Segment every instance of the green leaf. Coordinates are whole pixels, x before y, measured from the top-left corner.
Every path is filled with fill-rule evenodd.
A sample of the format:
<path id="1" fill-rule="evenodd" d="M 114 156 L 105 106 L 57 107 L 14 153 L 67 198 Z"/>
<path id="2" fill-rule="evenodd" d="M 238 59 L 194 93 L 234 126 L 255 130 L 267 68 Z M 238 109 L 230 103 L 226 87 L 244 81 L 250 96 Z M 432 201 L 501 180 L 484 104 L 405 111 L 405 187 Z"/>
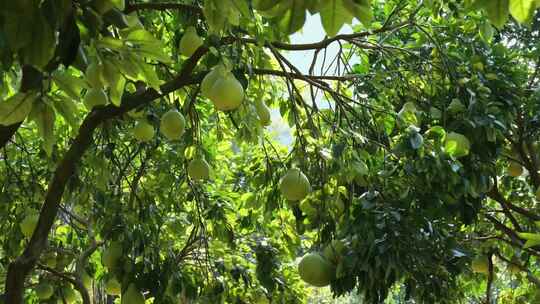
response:
<path id="1" fill-rule="evenodd" d="M 31 42 L 32 36 L 32 24 L 26 21 L 27 17 L 26 15 L 17 14 L 13 12 L 4 16 L 3 32 L 6 36 L 9 48 L 13 51 L 17 51 L 25 46 Z"/>
<path id="2" fill-rule="evenodd" d="M 80 93 L 83 88 L 88 89 L 87 84 L 84 79 L 79 78 L 72 75 L 67 71 L 59 72 L 61 71 L 56 71 L 52 76 L 53 81 L 58 87 L 61 90 L 74 99 L 80 99 Z"/>
<path id="3" fill-rule="evenodd" d="M 536 7 L 535 2 L 534 0 L 510 0 L 510 12 L 514 18 L 518 21 L 522 23 L 524 23 L 530 20 Z"/>
<path id="4" fill-rule="evenodd" d="M 303 0 L 292 0 L 291 3 L 290 9 L 286 11 L 285 15 L 282 18 L 279 23 L 281 29 L 288 34 L 292 34 L 301 29 L 305 22 L 306 18 L 306 9 L 305 4 Z"/>
<path id="5" fill-rule="evenodd" d="M 450 132 L 452 133 L 447 134 L 444 148 L 446 152 L 452 156 L 457 158 L 465 156 L 469 154 L 470 146 L 470 141 L 464 135 L 454 132 Z"/>
<path id="6" fill-rule="evenodd" d="M 370 0 L 343 0 L 344 7 L 355 17 L 365 25 L 367 26 L 372 23 L 373 15 L 371 7 Z"/>
<path id="7" fill-rule="evenodd" d="M 38 128 L 38 132 L 43 139 L 42 146 L 44 150 L 50 158 L 52 152 L 53 146 L 55 142 L 54 133 L 55 113 L 52 107 L 45 102 L 37 102 L 33 108 L 30 116 L 36 124 Z"/>
<path id="8" fill-rule="evenodd" d="M 123 94 L 126 82 L 126 81 L 125 77 L 124 77 L 120 75 L 120 76 L 115 83 L 116 84 L 110 84 L 109 95 L 111 103 L 116 106 L 120 106 L 121 105 L 121 101 Z"/>
<path id="9" fill-rule="evenodd" d="M 491 0 L 483 2 L 483 6 L 486 11 L 491 22 L 498 28 L 502 28 L 506 23 L 508 19 L 509 11 L 509 0 Z"/>
<path id="10" fill-rule="evenodd" d="M 11 125 L 23 121 L 28 115 L 32 109 L 33 103 L 38 93 L 17 93 L 6 100 L 0 103 L 0 125 Z"/>
<path id="11" fill-rule="evenodd" d="M 30 64 L 41 69 L 45 67 L 54 56 L 56 41 L 55 33 L 47 21 L 41 14 L 37 14 L 32 22 L 33 22 L 32 31 L 32 38 L 28 45 L 21 50 L 21 53 L 23 60 L 26 64 Z"/>
<path id="12" fill-rule="evenodd" d="M 54 96 L 51 98 L 53 106 L 55 109 L 66 121 L 73 129 L 77 129 L 79 124 L 79 120 L 77 115 L 78 111 L 77 105 L 72 98 L 60 94 Z"/>
<path id="13" fill-rule="evenodd" d="M 540 234 L 530 233 L 518 232 L 518 236 L 526 240 L 526 243 L 524 244 L 524 248 L 527 248 L 535 246 L 540 245 Z"/>
<path id="14" fill-rule="evenodd" d="M 326 32 L 330 36 L 334 36 L 338 33 L 342 26 L 346 23 L 351 23 L 353 17 L 345 7 L 344 8 L 343 0 L 328 0 L 322 5 L 320 12 L 323 26 Z"/>

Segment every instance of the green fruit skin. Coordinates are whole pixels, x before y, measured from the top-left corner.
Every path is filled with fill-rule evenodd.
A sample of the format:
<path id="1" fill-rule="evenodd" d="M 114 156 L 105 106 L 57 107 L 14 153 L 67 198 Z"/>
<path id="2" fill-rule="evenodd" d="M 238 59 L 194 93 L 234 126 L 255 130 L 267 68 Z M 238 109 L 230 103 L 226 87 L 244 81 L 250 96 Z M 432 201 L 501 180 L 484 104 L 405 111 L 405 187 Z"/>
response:
<path id="1" fill-rule="evenodd" d="M 214 105 L 218 110 L 225 111 L 234 110 L 240 106 L 244 98 L 244 91 L 242 86 L 238 80 L 231 74 L 233 73 L 228 73 L 225 77 L 217 80 L 214 84 L 211 90 L 210 98 Z"/>
<path id="2" fill-rule="evenodd" d="M 121 293 L 121 285 L 115 277 L 108 279 L 106 283 L 105 284 L 105 292 L 109 295 L 120 295 Z"/>
<path id="3" fill-rule="evenodd" d="M 108 98 L 104 90 L 100 89 L 90 89 L 86 94 L 84 98 L 83 102 L 88 110 L 92 110 L 94 107 L 106 105 L 108 101 Z"/>
<path id="4" fill-rule="evenodd" d="M 472 270 L 477 273 L 482 273 L 487 274 L 489 271 L 489 263 L 487 257 L 483 256 L 481 256 L 476 258 L 472 261 L 471 266 Z"/>
<path id="5" fill-rule="evenodd" d="M 35 214 L 31 214 L 31 215 L 26 216 L 20 224 L 20 227 L 21 231 L 26 238 L 30 238 L 32 235 L 37 225 L 39 219 L 39 215 Z"/>
<path id="6" fill-rule="evenodd" d="M 257 101 L 255 104 L 256 111 L 262 126 L 266 126 L 270 125 L 271 121 L 271 116 L 269 108 L 261 101 Z"/>
<path id="7" fill-rule="evenodd" d="M 114 268 L 116 265 L 118 260 L 122 255 L 122 249 L 121 244 L 120 244 L 116 242 L 112 242 L 108 248 L 103 252 L 102 257 L 102 261 L 103 265 L 110 269 Z"/>
<path id="8" fill-rule="evenodd" d="M 511 161 L 509 165 L 508 170 L 509 175 L 513 177 L 517 177 L 521 176 L 523 172 L 523 168 L 519 163 Z"/>
<path id="9" fill-rule="evenodd" d="M 126 292 L 122 295 L 121 300 L 121 304 L 144 304 L 145 300 L 143 294 L 136 288 L 134 284 L 130 284 Z"/>
<path id="10" fill-rule="evenodd" d="M 188 174 L 192 180 L 205 180 L 209 178 L 209 166 L 205 159 L 201 158 L 194 158 L 188 165 Z"/>
<path id="11" fill-rule="evenodd" d="M 35 287 L 35 291 L 39 299 L 44 300 L 48 299 L 52 296 L 54 292 L 54 288 L 48 283 L 44 283 L 44 282 L 39 284 Z"/>
<path id="12" fill-rule="evenodd" d="M 143 121 L 139 121 L 135 126 L 133 130 L 134 137 L 140 142 L 146 142 L 152 140 L 153 137 L 155 132 L 153 126 L 148 123 L 149 122 Z"/>
<path id="13" fill-rule="evenodd" d="M 172 140 L 179 140 L 184 133 L 186 124 L 185 119 L 181 113 L 175 110 L 170 110 L 162 116 L 160 124 L 160 131 L 167 139 Z"/>
<path id="14" fill-rule="evenodd" d="M 301 261 L 298 266 L 298 271 L 301 278 L 307 283 L 314 286 L 319 287 L 323 287 L 329 285 L 331 281 L 335 275 L 335 269 L 324 257 L 317 253 L 309 253 L 303 257 Z"/>
<path id="15" fill-rule="evenodd" d="M 43 260 L 45 265 L 50 268 L 55 268 L 57 264 L 56 254 L 53 252 L 51 252 L 44 255 Z"/>
<path id="16" fill-rule="evenodd" d="M 71 304 L 76 302 L 77 300 L 77 295 L 72 287 L 64 287 L 62 290 L 62 294 L 64 299 L 67 304 Z"/>
<path id="17" fill-rule="evenodd" d="M 185 32 L 180 41 L 179 48 L 180 53 L 184 56 L 189 57 L 191 57 L 199 47 L 203 45 L 203 41 L 198 35 L 195 28 L 193 27 L 188 27 Z"/>
<path id="18" fill-rule="evenodd" d="M 282 194 L 285 198 L 291 201 L 297 201 L 302 199 L 306 197 L 311 190 L 310 183 L 308 179 L 298 168 L 293 168 L 288 170 L 286 174 L 281 179 L 279 187 Z"/>
<path id="19" fill-rule="evenodd" d="M 210 98 L 213 85 L 221 78 L 225 77 L 227 73 L 226 69 L 225 68 L 222 64 L 218 64 L 204 77 L 201 83 L 201 95 L 207 98 Z"/>

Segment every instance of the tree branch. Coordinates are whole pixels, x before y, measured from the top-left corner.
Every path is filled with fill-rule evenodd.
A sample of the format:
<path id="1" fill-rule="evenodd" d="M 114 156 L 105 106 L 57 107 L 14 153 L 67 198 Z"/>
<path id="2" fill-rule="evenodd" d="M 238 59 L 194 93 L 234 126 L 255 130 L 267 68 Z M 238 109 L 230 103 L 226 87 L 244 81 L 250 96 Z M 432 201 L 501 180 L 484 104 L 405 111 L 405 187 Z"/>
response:
<path id="1" fill-rule="evenodd" d="M 179 3 L 167 2 L 159 2 L 157 3 L 135 3 L 127 5 L 124 11 L 127 15 L 128 14 L 135 11 L 144 10 L 156 10 L 160 11 L 167 10 L 183 10 L 201 15 L 203 15 L 203 12 L 201 8 L 193 5 Z"/>
<path id="2" fill-rule="evenodd" d="M 127 95 L 122 99 L 122 105 L 118 107 L 111 105 L 95 109 L 86 116 L 75 139 L 59 164 L 49 185 L 41 210 L 37 226 L 23 254 L 9 264 L 5 287 L 8 304 L 23 304 L 24 281 L 35 265 L 47 243 L 48 236 L 58 212 L 62 196 L 67 182 L 74 172 L 77 165 L 92 142 L 93 134 L 96 128 L 105 121 L 119 116 L 131 110 L 148 103 L 162 96 L 194 82 L 191 76 L 192 72 L 200 58 L 209 50 L 202 46 L 185 62 L 181 72 L 175 79 L 164 84 L 161 88 L 161 93 L 151 88 L 139 93 Z"/>
<path id="3" fill-rule="evenodd" d="M 491 191 L 487 193 L 488 197 L 496 201 L 500 204 L 505 208 L 505 206 L 513 211 L 518 213 L 534 221 L 538 221 L 540 220 L 540 216 L 536 214 L 521 207 L 515 205 L 511 203 L 502 195 L 498 189 L 497 185 L 495 182 L 494 186 Z"/>

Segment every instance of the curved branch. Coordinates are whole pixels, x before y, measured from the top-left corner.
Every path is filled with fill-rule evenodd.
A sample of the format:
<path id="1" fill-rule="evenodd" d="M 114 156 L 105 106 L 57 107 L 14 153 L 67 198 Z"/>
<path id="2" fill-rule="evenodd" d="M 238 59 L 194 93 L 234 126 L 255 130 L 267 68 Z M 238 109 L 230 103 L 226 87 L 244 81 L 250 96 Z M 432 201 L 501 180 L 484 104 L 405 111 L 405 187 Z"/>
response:
<path id="1" fill-rule="evenodd" d="M 121 116 L 131 110 L 148 103 L 162 96 L 194 82 L 191 76 L 192 72 L 200 58 L 209 50 L 202 46 L 185 62 L 181 72 L 175 79 L 164 84 L 161 88 L 161 93 L 151 89 L 125 96 L 120 107 L 112 105 L 95 109 L 86 116 L 75 139 L 59 164 L 54 174 L 41 209 L 37 226 L 23 254 L 9 264 L 5 287 L 7 303 L 14 304 L 23 303 L 24 281 L 36 264 L 39 257 L 46 246 L 48 236 L 58 212 L 61 200 L 66 184 L 75 171 L 77 165 L 92 142 L 93 134 L 96 128 L 102 123 L 110 119 Z"/>

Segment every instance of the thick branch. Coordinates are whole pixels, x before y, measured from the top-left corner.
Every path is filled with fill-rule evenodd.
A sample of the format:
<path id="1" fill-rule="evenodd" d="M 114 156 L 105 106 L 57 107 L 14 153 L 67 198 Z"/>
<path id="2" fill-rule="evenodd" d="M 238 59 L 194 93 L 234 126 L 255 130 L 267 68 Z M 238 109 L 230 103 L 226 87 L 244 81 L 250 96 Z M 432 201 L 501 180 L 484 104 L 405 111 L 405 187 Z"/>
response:
<path id="1" fill-rule="evenodd" d="M 496 201 L 504 207 L 505 206 L 513 211 L 518 213 L 534 221 L 538 221 L 540 220 L 540 216 L 536 214 L 521 207 L 515 205 L 511 203 L 502 195 L 498 189 L 497 185 L 495 184 L 491 191 L 487 193 L 490 198 Z"/>
<path id="2" fill-rule="evenodd" d="M 161 87 L 162 94 L 152 89 L 148 89 L 142 92 L 124 96 L 121 107 L 111 105 L 93 110 L 84 120 L 76 137 L 57 168 L 48 189 L 40 214 L 37 226 L 23 254 L 9 265 L 6 282 L 6 289 L 7 303 L 14 304 L 23 303 L 24 280 L 34 267 L 47 242 L 48 236 L 58 212 L 62 196 L 67 182 L 74 172 L 77 165 L 92 142 L 93 134 L 96 128 L 105 121 L 121 115 L 140 106 L 148 103 L 162 96 L 194 82 L 191 74 L 198 61 L 209 49 L 202 47 L 197 50 L 193 56 L 186 61 L 179 76 Z"/>

